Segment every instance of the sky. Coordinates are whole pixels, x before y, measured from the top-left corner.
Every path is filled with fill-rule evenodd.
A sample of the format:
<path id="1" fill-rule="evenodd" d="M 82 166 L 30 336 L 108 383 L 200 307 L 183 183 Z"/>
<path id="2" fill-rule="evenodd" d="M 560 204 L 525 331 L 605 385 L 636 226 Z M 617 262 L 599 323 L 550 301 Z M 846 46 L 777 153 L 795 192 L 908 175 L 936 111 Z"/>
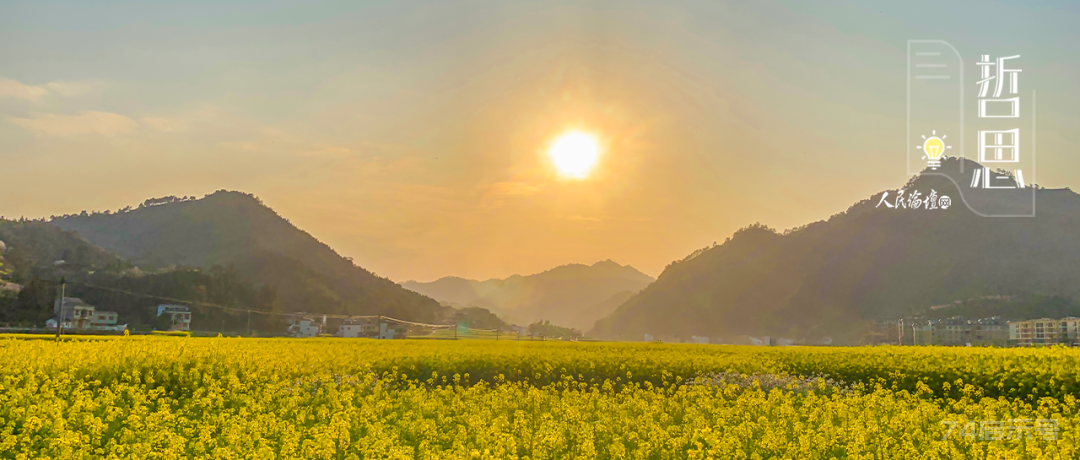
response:
<path id="1" fill-rule="evenodd" d="M 1021 55 L 1022 91 L 1038 90 L 1039 173 L 1033 181 L 1050 188 L 1080 185 L 1078 106 L 1080 7 L 1066 2 L 871 2 L 561 1 L 365 2 L 225 1 L 103 2 L 5 1 L 0 11 L 0 216 L 29 218 L 119 208 L 164 195 L 201 196 L 223 188 L 253 193 L 283 216 L 369 270 L 392 279 L 428 281 L 449 275 L 480 279 L 538 272 L 560 265 L 611 259 L 657 276 L 669 263 L 757 221 L 780 230 L 822 220 L 881 190 L 901 187 L 906 181 L 906 44 L 909 39 L 945 39 L 961 52 L 972 76 L 979 55 Z M 545 152 L 555 138 L 571 129 L 593 133 L 603 147 L 598 163 L 583 179 L 562 177 Z"/>

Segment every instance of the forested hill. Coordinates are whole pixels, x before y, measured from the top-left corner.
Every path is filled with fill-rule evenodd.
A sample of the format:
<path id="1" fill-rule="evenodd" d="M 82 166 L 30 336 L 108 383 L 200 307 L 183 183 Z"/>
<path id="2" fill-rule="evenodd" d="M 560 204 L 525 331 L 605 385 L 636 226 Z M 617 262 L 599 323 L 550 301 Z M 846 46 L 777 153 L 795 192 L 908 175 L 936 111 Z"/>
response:
<path id="1" fill-rule="evenodd" d="M 996 190 L 970 189 L 970 172 L 981 166 L 969 160 L 949 159 L 937 173 L 922 172 L 902 189 L 950 196 L 954 203 L 947 209 L 890 208 L 879 204 L 883 193 L 889 193 L 887 200 L 895 204 L 896 190 L 876 194 L 836 216 L 781 234 L 758 224 L 744 229 L 723 243 L 668 266 L 656 281 L 596 324 L 594 336 L 641 339 L 641 334 L 720 337 L 745 334 L 808 338 L 827 336 L 858 340 L 859 328 L 866 320 L 895 318 L 935 306 L 988 295 L 1050 295 L 1071 298 L 1080 296 L 1080 238 L 1080 196 L 1068 189 L 1037 191 L 1037 218 L 983 218 L 967 208 L 967 203 L 980 210 L 1018 208 L 1031 201 L 1030 188 L 1023 196 L 1017 191 L 1002 201 Z M 963 187 L 965 202 L 961 200 L 957 184 Z"/>
<path id="2" fill-rule="evenodd" d="M 117 272 L 134 267 L 129 262 L 107 251 L 88 242 L 75 232 L 64 230 L 40 221 L 10 221 L 0 219 L 0 241 L 4 242 L 4 250 L 0 252 L 0 258 L 4 258 L 15 281 L 24 282 L 34 277 L 50 277 L 63 275 L 68 272 L 79 273 L 106 270 Z"/>
<path id="3" fill-rule="evenodd" d="M 367 314 L 384 314 L 417 321 L 434 321 L 440 308 L 436 301 L 405 289 L 356 265 L 310 235 L 294 226 L 252 195 L 228 191 L 220 191 L 201 199 L 168 197 L 164 199 L 149 200 L 135 209 L 126 208 L 115 213 L 99 213 L 64 216 L 52 219 L 50 223 L 62 229 L 74 231 L 97 246 L 113 251 L 140 266 L 151 269 L 172 266 L 187 266 L 208 269 L 214 265 L 233 266 L 240 275 L 258 284 L 273 286 L 278 293 L 278 309 L 322 313 Z"/>

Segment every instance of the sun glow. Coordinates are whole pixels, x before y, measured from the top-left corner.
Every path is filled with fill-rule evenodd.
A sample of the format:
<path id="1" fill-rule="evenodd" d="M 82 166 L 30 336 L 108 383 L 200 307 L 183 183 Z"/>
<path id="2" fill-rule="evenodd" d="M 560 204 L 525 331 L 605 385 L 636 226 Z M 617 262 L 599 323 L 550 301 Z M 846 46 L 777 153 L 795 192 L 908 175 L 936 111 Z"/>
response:
<path id="1" fill-rule="evenodd" d="M 562 176 L 579 179 L 585 177 L 596 164 L 601 150 L 599 141 L 594 135 L 579 131 L 570 131 L 558 137 L 549 148 L 548 153 L 558 171 Z"/>

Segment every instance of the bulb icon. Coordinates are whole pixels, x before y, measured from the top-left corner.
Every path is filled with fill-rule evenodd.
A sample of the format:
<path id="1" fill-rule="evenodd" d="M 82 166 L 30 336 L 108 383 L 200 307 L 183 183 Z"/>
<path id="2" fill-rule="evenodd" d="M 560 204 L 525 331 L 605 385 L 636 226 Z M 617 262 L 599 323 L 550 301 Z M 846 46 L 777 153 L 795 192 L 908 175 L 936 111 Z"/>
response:
<path id="1" fill-rule="evenodd" d="M 952 148 L 946 145 L 944 140 L 947 136 L 943 135 L 940 138 L 936 136 L 936 129 L 931 137 L 922 136 L 925 140 L 923 144 L 917 147 L 923 151 L 928 162 L 928 166 L 933 170 L 938 169 L 941 165 L 941 160 L 946 149 Z"/>

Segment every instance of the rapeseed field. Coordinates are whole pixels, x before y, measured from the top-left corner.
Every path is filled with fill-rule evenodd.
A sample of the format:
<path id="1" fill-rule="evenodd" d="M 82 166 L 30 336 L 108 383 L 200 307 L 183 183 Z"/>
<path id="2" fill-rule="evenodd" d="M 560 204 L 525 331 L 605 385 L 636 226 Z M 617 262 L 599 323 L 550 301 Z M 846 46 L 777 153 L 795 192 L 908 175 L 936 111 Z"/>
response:
<path id="1" fill-rule="evenodd" d="M 1080 459 L 1077 437 L 1080 351 L 1061 348 L 1021 349 L 905 347 L 830 348 L 495 341 L 384 341 L 357 339 L 285 339 L 140 337 L 70 338 L 61 342 L 10 337 L 0 339 L 0 458 L 273 459 L 1043 459 Z"/>

